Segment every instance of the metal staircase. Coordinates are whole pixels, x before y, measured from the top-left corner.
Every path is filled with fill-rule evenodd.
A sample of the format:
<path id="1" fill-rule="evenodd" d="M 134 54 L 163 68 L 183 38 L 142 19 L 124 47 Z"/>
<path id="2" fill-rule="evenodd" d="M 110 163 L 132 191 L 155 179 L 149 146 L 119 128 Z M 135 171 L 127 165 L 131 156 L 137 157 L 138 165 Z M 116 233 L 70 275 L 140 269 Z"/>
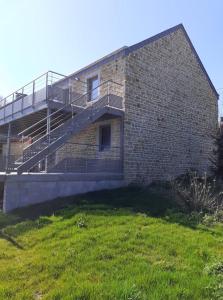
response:
<path id="1" fill-rule="evenodd" d="M 123 86 L 112 81 L 107 81 L 100 85 L 101 94 L 98 99 L 90 102 L 88 102 L 90 91 L 71 102 L 48 116 L 19 134 L 22 135 L 22 139 L 32 138 L 32 143 L 23 150 L 23 156 L 15 162 L 18 175 L 28 171 L 41 161 L 45 159 L 56 150 L 64 145 L 71 136 L 78 133 L 97 120 L 104 115 L 109 114 L 119 116 L 123 115 L 123 101 L 121 89 Z M 79 109 L 79 112 L 75 114 L 72 112 L 77 111 L 77 105 Z M 30 132 L 27 136 L 23 134 L 28 132 Z M 36 129 L 32 132 L 29 131 L 34 128 Z M 71 111 L 68 113 L 64 114 L 65 111 Z M 34 137 L 34 133 L 38 132 Z M 44 128 L 43 132 L 40 130 Z"/>

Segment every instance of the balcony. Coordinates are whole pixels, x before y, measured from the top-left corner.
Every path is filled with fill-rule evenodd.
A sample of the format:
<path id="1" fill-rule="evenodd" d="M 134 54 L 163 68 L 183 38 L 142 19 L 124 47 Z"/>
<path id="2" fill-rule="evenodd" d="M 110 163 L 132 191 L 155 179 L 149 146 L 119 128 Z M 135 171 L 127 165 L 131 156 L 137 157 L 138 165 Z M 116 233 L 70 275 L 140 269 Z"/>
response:
<path id="1" fill-rule="evenodd" d="M 0 125 L 2 125 L 20 118 L 24 116 L 48 107 L 50 102 L 63 103 L 66 99 L 66 97 L 62 96 L 65 87 L 63 86 L 68 84 L 67 77 L 61 74 L 55 72 L 49 71 L 34 80 L 18 90 L 6 97 L 0 101 Z"/>
<path id="2" fill-rule="evenodd" d="M 46 116 L 46 110 L 48 107 L 51 111 L 63 110 L 67 110 L 68 114 L 71 110 L 73 114 L 97 101 L 101 96 L 110 94 L 110 101 L 115 103 L 115 107 L 123 94 L 123 90 L 120 91 L 122 85 L 117 83 L 107 82 L 108 83 L 103 82 L 96 87 L 93 91 L 97 90 L 98 97 L 92 101 L 89 101 L 89 90 L 86 83 L 76 78 L 68 77 L 55 72 L 49 71 L 34 80 L 15 92 L 1 100 L 0 101 L 0 126 L 20 119 L 25 117 L 29 118 L 26 123 L 25 119 L 21 122 L 23 127 L 25 123 L 28 126 Z M 34 113 L 35 113 L 36 118 L 29 116 Z M 118 100 L 115 99 L 115 95 L 119 94 Z M 40 115 L 36 116 L 38 112 Z M 17 128 L 21 127 L 16 125 Z"/>

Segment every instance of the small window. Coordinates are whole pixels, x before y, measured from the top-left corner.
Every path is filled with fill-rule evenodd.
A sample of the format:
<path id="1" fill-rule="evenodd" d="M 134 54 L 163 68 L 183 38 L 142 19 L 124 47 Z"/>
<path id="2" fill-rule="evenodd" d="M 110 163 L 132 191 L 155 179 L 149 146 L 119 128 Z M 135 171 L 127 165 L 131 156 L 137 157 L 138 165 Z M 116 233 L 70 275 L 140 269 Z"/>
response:
<path id="1" fill-rule="evenodd" d="M 99 92 L 99 87 L 98 89 L 99 84 L 99 80 L 98 76 L 93 76 L 95 77 L 90 78 L 87 80 L 88 92 L 88 101 L 96 100 L 97 96 L 98 98 Z"/>
<path id="2" fill-rule="evenodd" d="M 63 97 L 62 101 L 63 103 L 68 104 L 69 102 L 69 88 L 64 89 L 62 90 L 63 96 L 61 97 Z"/>
<path id="3" fill-rule="evenodd" d="M 106 126 L 101 126 L 99 129 L 99 151 L 103 151 L 109 149 L 110 149 L 111 145 L 111 126 L 109 125 L 104 125 Z"/>

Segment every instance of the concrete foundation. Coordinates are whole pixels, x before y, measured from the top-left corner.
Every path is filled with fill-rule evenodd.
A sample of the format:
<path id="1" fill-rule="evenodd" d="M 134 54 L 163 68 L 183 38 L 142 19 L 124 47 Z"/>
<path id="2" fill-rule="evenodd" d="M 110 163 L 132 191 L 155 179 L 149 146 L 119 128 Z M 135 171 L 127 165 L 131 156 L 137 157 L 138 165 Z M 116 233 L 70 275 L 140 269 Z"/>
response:
<path id="1" fill-rule="evenodd" d="M 122 174 L 81 174 L 70 174 L 28 174 L 20 175 L 12 174 L 4 176 L 4 186 L 3 209 L 5 213 L 9 212 L 17 208 L 22 207 L 55 199 L 55 198 L 68 196 L 105 189 L 111 189 L 120 187 L 125 185 Z"/>

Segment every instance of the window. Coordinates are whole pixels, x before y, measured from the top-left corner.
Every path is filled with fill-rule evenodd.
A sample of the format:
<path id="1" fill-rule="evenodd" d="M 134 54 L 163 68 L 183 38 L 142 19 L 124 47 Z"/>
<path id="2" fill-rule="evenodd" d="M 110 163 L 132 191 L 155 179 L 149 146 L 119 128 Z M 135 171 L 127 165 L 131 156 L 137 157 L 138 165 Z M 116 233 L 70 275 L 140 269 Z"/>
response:
<path id="1" fill-rule="evenodd" d="M 67 89 L 63 89 L 62 92 L 63 95 L 61 96 L 63 97 L 62 102 L 66 104 L 70 103 L 69 102 L 69 88 L 65 88 Z"/>
<path id="2" fill-rule="evenodd" d="M 111 145 L 111 127 L 110 125 L 106 125 L 104 126 L 100 126 L 99 131 L 99 151 L 103 151 L 109 149 Z"/>
<path id="3" fill-rule="evenodd" d="M 99 87 L 98 89 L 99 84 L 99 80 L 98 76 L 93 76 L 95 77 L 89 78 L 87 81 L 88 93 L 89 97 L 88 95 L 88 101 L 90 101 L 94 100 L 98 97 L 99 93 Z"/>

